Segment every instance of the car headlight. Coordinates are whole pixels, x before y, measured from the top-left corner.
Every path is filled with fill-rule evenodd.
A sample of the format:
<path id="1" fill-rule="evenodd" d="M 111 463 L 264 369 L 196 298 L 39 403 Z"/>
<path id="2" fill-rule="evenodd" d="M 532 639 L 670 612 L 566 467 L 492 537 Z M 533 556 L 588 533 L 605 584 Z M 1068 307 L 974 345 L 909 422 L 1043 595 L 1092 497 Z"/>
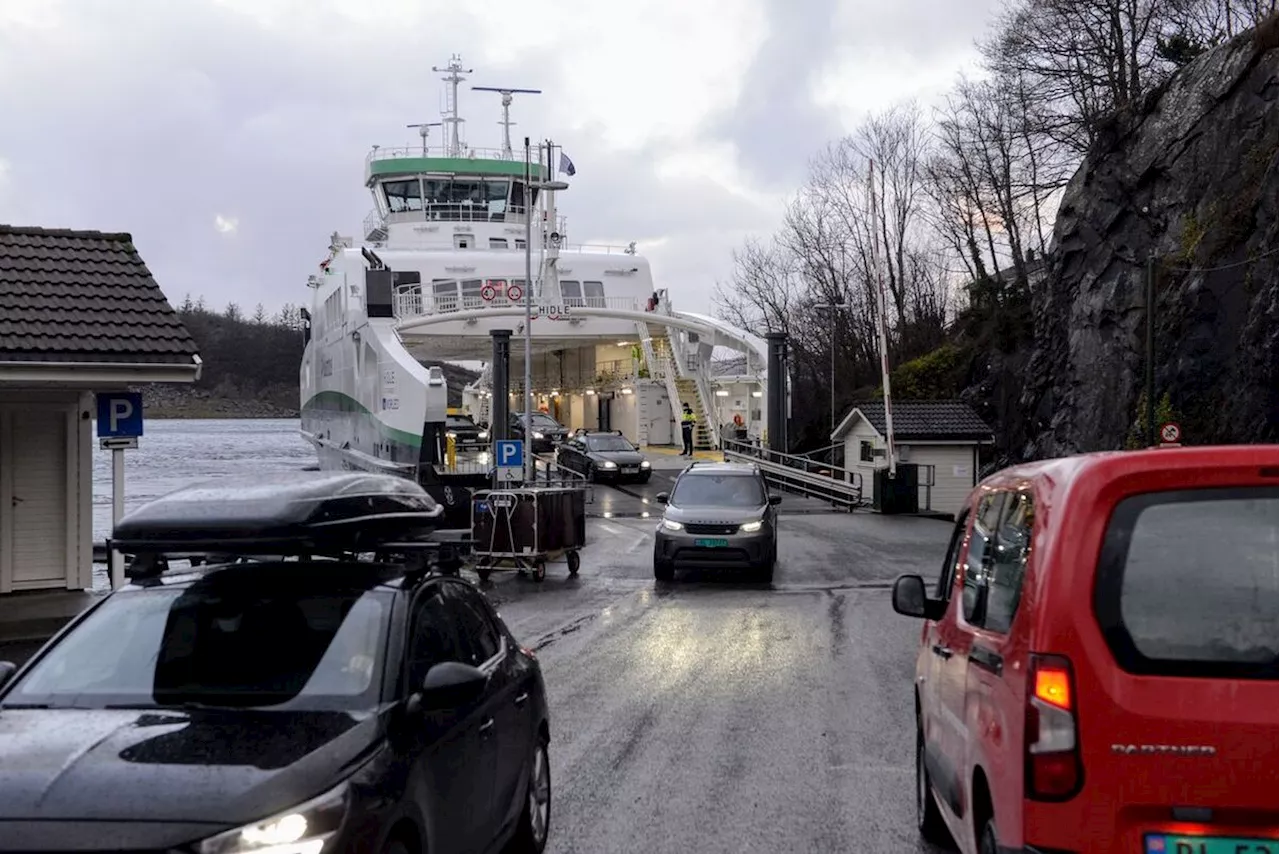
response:
<path id="1" fill-rule="evenodd" d="M 483 440 L 489 440 L 489 433 L 486 431 L 481 431 L 478 435 L 478 439 Z"/>
<path id="2" fill-rule="evenodd" d="M 751 533 L 760 531 L 763 524 L 763 520 L 750 521 L 752 522 L 743 523 L 740 527 L 740 531 L 746 533 Z"/>
<path id="3" fill-rule="evenodd" d="M 292 809 L 269 818 L 222 833 L 201 842 L 197 849 L 200 854 L 319 854 L 329 839 L 337 832 L 348 809 L 349 785 L 345 780 L 341 785 Z"/>
<path id="4" fill-rule="evenodd" d="M 540 432 L 535 431 L 532 436 L 536 439 L 544 439 L 546 438 L 544 434 Z"/>
<path id="5" fill-rule="evenodd" d="M 663 517 L 662 522 L 662 527 L 667 530 L 674 531 L 678 531 L 683 530 L 683 524 Z"/>
<path id="6" fill-rule="evenodd" d="M 640 463 L 640 468 L 645 469 L 652 467 L 649 461 L 645 460 Z"/>
<path id="7" fill-rule="evenodd" d="M 601 464 L 603 469 L 615 469 L 618 467 L 616 462 L 606 460 Z"/>

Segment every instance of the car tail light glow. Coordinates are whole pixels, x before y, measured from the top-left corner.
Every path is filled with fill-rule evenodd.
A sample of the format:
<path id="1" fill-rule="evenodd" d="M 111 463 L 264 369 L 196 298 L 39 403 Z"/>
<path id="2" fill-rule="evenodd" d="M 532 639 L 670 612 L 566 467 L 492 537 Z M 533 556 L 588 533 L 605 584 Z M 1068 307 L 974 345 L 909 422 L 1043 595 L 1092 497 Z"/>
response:
<path id="1" fill-rule="evenodd" d="M 1060 801 L 1069 799 L 1078 793 L 1084 780 L 1077 733 L 1074 678 L 1070 661 L 1063 656 L 1032 655 L 1030 663 L 1031 691 L 1028 695 L 1025 732 L 1026 790 L 1027 797 L 1038 800 Z"/>

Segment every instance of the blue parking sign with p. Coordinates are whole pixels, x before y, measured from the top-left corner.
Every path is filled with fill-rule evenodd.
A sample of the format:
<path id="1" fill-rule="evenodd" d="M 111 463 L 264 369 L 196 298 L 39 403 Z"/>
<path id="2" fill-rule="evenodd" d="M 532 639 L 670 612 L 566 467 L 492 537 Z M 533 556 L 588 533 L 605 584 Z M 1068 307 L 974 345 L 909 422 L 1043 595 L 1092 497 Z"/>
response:
<path id="1" fill-rule="evenodd" d="M 97 408 L 97 421 L 96 430 L 98 438 L 118 438 L 139 437 L 143 435 L 143 410 L 141 393 L 129 392 L 106 392 L 96 394 Z"/>
<path id="2" fill-rule="evenodd" d="M 523 466 L 523 442 L 519 440 L 500 440 L 495 443 L 495 462 L 498 467 L 509 467 L 514 468 Z"/>

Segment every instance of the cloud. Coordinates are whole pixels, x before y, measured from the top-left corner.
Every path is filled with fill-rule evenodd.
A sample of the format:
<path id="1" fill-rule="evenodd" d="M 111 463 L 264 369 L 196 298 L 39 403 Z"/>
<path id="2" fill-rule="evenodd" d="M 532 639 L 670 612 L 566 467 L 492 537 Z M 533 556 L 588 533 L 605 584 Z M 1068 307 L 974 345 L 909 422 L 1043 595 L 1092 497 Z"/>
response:
<path id="1" fill-rule="evenodd" d="M 466 137 L 474 146 L 498 146 L 500 101 L 470 85 L 537 87 L 544 94 L 516 97 L 514 139 L 553 137 L 579 170 L 560 200 L 571 242 L 638 243 L 663 286 L 688 310 L 710 311 L 714 282 L 730 275 L 731 252 L 745 236 L 775 229 L 785 196 L 803 179 L 807 158 L 865 111 L 883 104 L 889 93 L 929 91 L 966 52 L 983 25 L 970 4 L 931 0 L 896 5 L 840 0 L 635 0 L 626 4 L 559 0 L 545 26 L 530 26 L 544 11 L 515 0 L 460 4 L 431 0 L 128 0 L 45 0 L 35 3 L 0 2 L 0 115 L 20 118 L 0 126 L 0 148 L 13 166 L 0 181 L 0 221 L 130 232 L 166 293 L 276 306 L 309 300 L 304 280 L 325 255 L 332 231 L 355 236 L 372 203 L 363 182 L 364 157 L 372 145 L 418 145 L 418 133 L 405 124 L 439 120 L 443 87 L 435 71 L 457 50 L 472 73 L 459 92 Z"/>

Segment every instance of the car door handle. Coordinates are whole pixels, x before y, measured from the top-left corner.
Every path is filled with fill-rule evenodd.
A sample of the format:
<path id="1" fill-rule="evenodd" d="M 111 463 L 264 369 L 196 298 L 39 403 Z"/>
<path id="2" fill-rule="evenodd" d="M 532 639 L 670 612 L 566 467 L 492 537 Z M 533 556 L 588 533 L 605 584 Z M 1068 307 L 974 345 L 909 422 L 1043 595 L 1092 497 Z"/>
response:
<path id="1" fill-rule="evenodd" d="M 523 706 L 526 701 L 528 700 L 529 696 L 528 692 L 524 692 L 519 695 L 515 698 L 515 704 L 518 706 Z"/>
<path id="2" fill-rule="evenodd" d="M 480 726 L 479 731 L 481 735 L 486 735 L 493 730 L 494 722 L 494 718 L 489 718 Z"/>
<path id="3" fill-rule="evenodd" d="M 1002 675 L 1003 667 L 1003 657 L 998 653 L 986 647 L 975 644 L 970 651 L 969 660 L 971 664 L 998 676 Z"/>
<path id="4" fill-rule="evenodd" d="M 948 647 L 938 644 L 934 644 L 932 647 L 932 652 L 940 657 L 944 659 L 948 659 L 952 657 L 953 651 Z"/>

